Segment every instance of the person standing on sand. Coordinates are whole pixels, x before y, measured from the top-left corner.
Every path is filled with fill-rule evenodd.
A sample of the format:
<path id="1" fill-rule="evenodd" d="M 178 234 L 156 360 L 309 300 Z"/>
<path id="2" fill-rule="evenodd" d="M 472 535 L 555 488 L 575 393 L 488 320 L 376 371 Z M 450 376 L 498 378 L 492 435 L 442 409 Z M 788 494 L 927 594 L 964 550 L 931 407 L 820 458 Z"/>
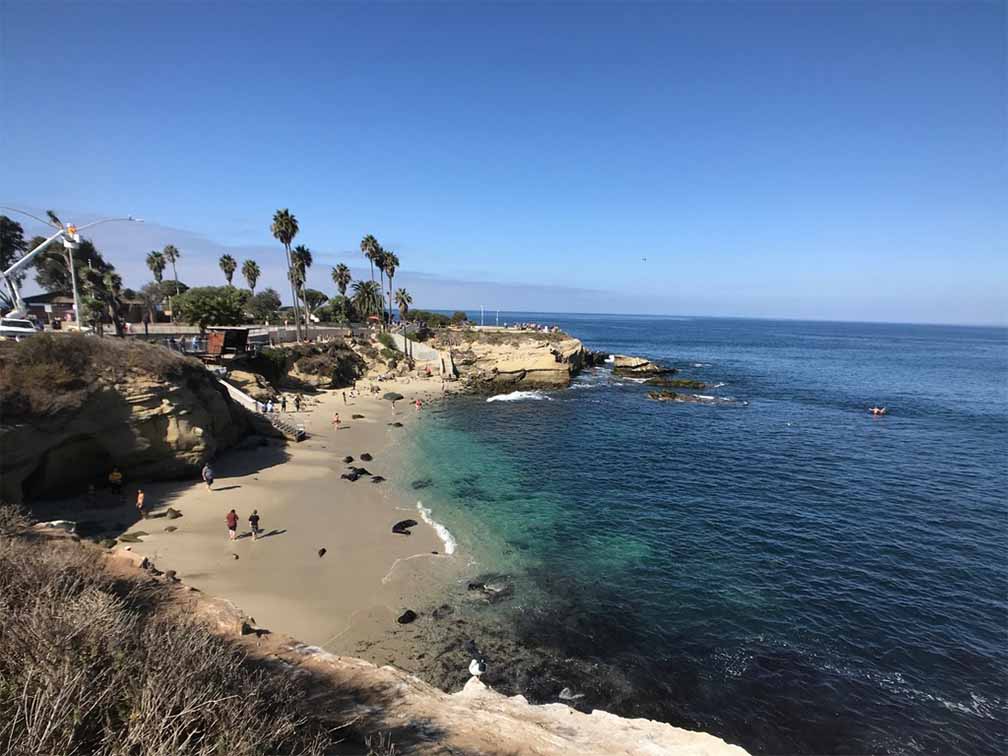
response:
<path id="1" fill-rule="evenodd" d="M 259 524 L 260 518 L 257 512 L 257 510 L 253 510 L 253 513 L 250 515 L 249 519 L 252 535 L 253 540 L 258 540 Z"/>
<path id="2" fill-rule="evenodd" d="M 301 406 L 302 402 L 300 394 L 296 394 L 294 401 L 295 409 L 299 413 L 301 410 Z"/>
<path id="3" fill-rule="evenodd" d="M 226 522 L 229 534 L 229 540 L 234 541 L 237 537 L 237 531 L 238 517 L 236 512 L 233 508 L 226 516 Z"/>
<path id="4" fill-rule="evenodd" d="M 137 509 L 141 519 L 145 519 L 146 515 L 144 511 L 144 505 L 145 495 L 143 489 L 138 489 L 137 493 L 136 504 Z"/>
<path id="5" fill-rule="evenodd" d="M 347 396 L 346 391 L 343 391 L 342 393 L 342 397 L 345 405 L 348 403 L 347 400 Z"/>
<path id="6" fill-rule="evenodd" d="M 338 431 L 340 424 L 340 417 L 338 412 L 334 413 L 332 421 L 333 428 Z"/>
<path id="7" fill-rule="evenodd" d="M 208 491 L 212 490 L 212 487 L 214 479 L 214 473 L 208 462 L 203 467 L 201 475 L 206 485 Z"/>
<path id="8" fill-rule="evenodd" d="M 281 411 L 285 413 L 287 412 L 287 400 L 285 395 L 281 395 L 280 403 L 281 407 Z"/>

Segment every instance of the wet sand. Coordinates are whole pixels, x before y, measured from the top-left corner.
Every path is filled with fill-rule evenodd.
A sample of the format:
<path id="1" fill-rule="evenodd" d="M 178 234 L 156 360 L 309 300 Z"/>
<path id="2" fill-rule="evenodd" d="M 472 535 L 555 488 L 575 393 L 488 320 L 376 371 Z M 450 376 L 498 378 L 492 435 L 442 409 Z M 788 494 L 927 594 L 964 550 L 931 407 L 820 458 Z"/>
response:
<path id="1" fill-rule="evenodd" d="M 441 380 L 413 381 L 406 383 L 389 381 L 381 384 L 382 393 L 394 390 L 406 396 L 393 410 L 388 400 L 359 397 L 344 404 L 341 390 L 321 392 L 302 413 L 292 413 L 292 420 L 303 423 L 311 436 L 305 442 L 226 452 L 212 466 L 217 477 L 211 492 L 202 483 L 145 485 L 148 518 L 133 525 L 129 532 L 146 531 L 141 543 L 129 544 L 133 552 L 150 557 L 161 570 L 174 569 L 180 579 L 208 594 L 226 598 L 253 617 L 259 626 L 288 634 L 334 653 L 360 656 L 378 663 L 396 663 L 405 667 L 415 651 L 411 628 L 395 621 L 407 609 L 419 611 L 436 603 L 438 594 L 459 579 L 463 566 L 459 555 L 445 555 L 444 545 L 433 528 L 423 521 L 409 492 L 394 490 L 390 481 L 375 483 L 367 476 L 353 482 L 339 478 L 346 470 L 345 455 L 375 475 L 390 477 L 397 462 L 397 447 L 406 434 L 422 432 L 424 411 L 416 412 L 410 403 L 413 398 L 430 399 L 441 396 Z M 239 517 L 239 539 L 229 542 L 224 516 L 234 507 Z M 405 518 L 418 521 L 409 537 L 391 533 L 392 524 Z M 247 517 L 258 509 L 261 535 L 253 541 Z M 126 507 L 94 513 L 109 519 L 127 511 Z M 182 512 L 182 518 L 170 520 L 162 516 L 169 506 Z M 339 412 L 342 423 L 337 431 L 330 422 L 334 412 Z M 365 451 L 373 456 L 372 462 L 358 459 Z M 136 486 L 125 486 L 131 502 Z"/>

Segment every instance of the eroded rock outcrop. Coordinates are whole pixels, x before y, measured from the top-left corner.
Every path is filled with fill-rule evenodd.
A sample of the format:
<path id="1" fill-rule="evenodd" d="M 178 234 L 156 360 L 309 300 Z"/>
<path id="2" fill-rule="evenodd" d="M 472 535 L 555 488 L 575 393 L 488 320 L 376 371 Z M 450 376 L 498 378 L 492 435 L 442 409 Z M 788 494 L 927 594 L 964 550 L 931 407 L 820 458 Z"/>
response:
<path id="1" fill-rule="evenodd" d="M 623 376 L 648 378 L 659 375 L 672 374 L 678 371 L 674 368 L 665 367 L 642 357 L 623 355 L 613 355 L 613 361 L 612 365 L 614 374 Z"/>
<path id="2" fill-rule="evenodd" d="M 567 387 L 574 375 L 588 364 L 588 354 L 581 341 L 562 332 L 546 333 L 536 331 L 468 330 L 445 330 L 435 337 L 435 347 L 450 351 L 459 377 L 475 391 L 492 392 L 527 389 L 550 389 Z"/>
<path id="3" fill-rule="evenodd" d="M 102 485 L 112 466 L 118 466 L 128 480 L 174 478 L 194 474 L 219 451 L 235 445 L 254 428 L 248 412 L 231 401 L 216 379 L 197 361 L 152 344 L 70 335 L 45 335 L 0 350 L 0 480 L 0 495 L 9 500 L 82 493 L 90 483 Z"/>

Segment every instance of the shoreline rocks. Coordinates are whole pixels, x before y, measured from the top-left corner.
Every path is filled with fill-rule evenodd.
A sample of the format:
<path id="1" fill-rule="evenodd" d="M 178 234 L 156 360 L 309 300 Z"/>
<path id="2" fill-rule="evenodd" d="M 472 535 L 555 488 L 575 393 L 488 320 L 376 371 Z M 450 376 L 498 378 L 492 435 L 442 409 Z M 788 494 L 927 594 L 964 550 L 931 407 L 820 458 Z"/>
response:
<path id="1" fill-rule="evenodd" d="M 642 357 L 626 355 L 613 355 L 613 374 L 625 377 L 652 377 L 664 375 L 670 375 L 678 372 L 676 368 L 665 367 Z"/>

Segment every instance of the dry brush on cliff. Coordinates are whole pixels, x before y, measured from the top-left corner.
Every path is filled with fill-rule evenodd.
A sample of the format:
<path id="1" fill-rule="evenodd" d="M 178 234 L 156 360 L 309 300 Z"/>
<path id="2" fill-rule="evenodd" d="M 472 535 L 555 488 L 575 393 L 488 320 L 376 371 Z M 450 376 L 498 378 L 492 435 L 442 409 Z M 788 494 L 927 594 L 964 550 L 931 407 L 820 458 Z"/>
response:
<path id="1" fill-rule="evenodd" d="M 146 575 L 110 572 L 98 551 L 66 539 L 56 540 L 25 533 L 0 537 L 0 752 L 14 754 L 93 754 L 100 756 L 139 754 L 247 755 L 269 753 L 330 754 L 334 745 L 350 734 L 360 743 L 363 734 L 347 727 L 348 715 L 312 706 L 319 681 L 252 660 L 238 646 L 172 606 L 168 586 Z M 11 520 L 0 510 L 0 520 Z"/>

